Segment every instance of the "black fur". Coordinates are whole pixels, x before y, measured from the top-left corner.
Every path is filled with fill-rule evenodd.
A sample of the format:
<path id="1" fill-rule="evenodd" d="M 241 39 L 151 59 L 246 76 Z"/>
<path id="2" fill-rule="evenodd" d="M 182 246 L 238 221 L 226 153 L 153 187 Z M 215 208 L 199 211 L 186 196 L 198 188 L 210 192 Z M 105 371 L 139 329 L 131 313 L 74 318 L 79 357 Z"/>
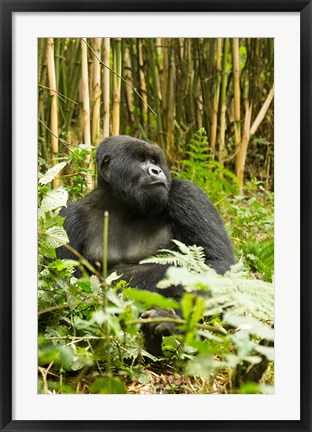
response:
<path id="1" fill-rule="evenodd" d="M 118 136 L 105 139 L 98 147 L 96 157 L 98 172 L 98 187 L 79 202 L 71 203 L 60 213 L 66 217 L 64 225 L 70 240 L 70 245 L 95 266 L 102 262 L 103 244 L 103 216 L 106 209 L 109 213 L 108 260 L 108 268 L 110 272 L 116 271 L 123 274 L 122 278 L 127 280 L 131 286 L 151 291 L 157 291 L 156 284 L 163 278 L 166 268 L 160 265 L 151 264 L 139 265 L 139 261 L 156 253 L 159 248 L 173 248 L 172 239 L 177 239 L 188 245 L 195 244 L 204 248 L 208 264 L 222 275 L 233 263 L 232 247 L 219 214 L 200 188 L 190 182 L 176 179 L 172 180 L 162 151 L 159 147 L 128 136 Z M 183 293 L 183 287 L 171 287 L 161 293 L 179 300 Z M 63 246 L 57 251 L 60 258 L 76 258 Z"/>

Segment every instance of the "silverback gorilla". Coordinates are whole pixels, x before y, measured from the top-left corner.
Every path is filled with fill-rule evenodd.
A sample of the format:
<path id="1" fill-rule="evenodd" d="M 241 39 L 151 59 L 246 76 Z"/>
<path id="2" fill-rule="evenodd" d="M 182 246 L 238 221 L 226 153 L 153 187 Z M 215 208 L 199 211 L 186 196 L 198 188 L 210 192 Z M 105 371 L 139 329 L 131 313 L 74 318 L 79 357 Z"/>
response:
<path id="1" fill-rule="evenodd" d="M 151 291 L 158 291 L 157 284 L 163 277 L 166 270 L 165 266 L 153 264 L 139 264 L 140 260 L 153 255 L 160 249 L 173 247 L 172 239 L 177 239 L 189 246 L 195 244 L 204 248 L 207 264 L 221 274 L 227 271 L 233 263 L 232 247 L 219 214 L 200 188 L 191 182 L 179 179 L 172 180 L 162 150 L 157 146 L 129 136 L 116 136 L 105 139 L 99 146 L 96 153 L 96 160 L 98 172 L 98 186 L 79 202 L 72 202 L 60 212 L 65 218 L 64 226 L 68 234 L 71 246 L 75 249 L 95 267 L 103 260 L 103 216 L 106 209 L 109 213 L 108 254 L 107 260 L 109 273 L 116 272 L 132 286 Z M 170 326 L 153 325 L 143 327 L 148 350 L 158 355 L 162 335 L 170 333 Z M 174 286 L 160 292 L 164 295 L 180 300 L 183 293 L 183 287 Z M 62 246 L 58 251 L 59 258 L 75 259 L 71 252 Z M 153 309 L 143 316 L 166 316 L 165 311 Z"/>

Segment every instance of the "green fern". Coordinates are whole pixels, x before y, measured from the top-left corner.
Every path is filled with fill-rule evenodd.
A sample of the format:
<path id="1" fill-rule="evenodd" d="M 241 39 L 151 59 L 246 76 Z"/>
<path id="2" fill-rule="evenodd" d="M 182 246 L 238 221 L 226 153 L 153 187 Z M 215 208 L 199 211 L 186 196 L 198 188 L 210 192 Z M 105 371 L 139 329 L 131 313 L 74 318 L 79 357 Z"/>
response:
<path id="1" fill-rule="evenodd" d="M 187 246 L 181 242 L 173 239 L 172 241 L 176 244 L 179 250 L 178 251 L 166 249 L 159 250 L 156 256 L 145 259 L 139 262 L 142 264 L 149 264 L 172 265 L 176 267 L 182 267 L 187 269 L 191 272 L 200 273 L 204 271 L 208 268 L 205 262 L 205 258 L 204 249 L 195 245 L 191 246 Z"/>
<path id="2" fill-rule="evenodd" d="M 227 169 L 215 159 L 212 149 L 209 147 L 207 135 L 205 129 L 201 128 L 193 137 L 187 147 L 186 157 L 188 158 L 181 161 L 183 168 L 181 172 L 177 172 L 177 176 L 184 179 L 192 181 L 205 191 L 214 202 L 222 199 L 224 195 L 234 194 L 238 193 L 238 181 L 236 176 L 231 171 Z"/>
<path id="3" fill-rule="evenodd" d="M 215 271 L 205 264 L 205 256 L 202 247 L 192 246 L 187 246 L 177 240 L 173 240 L 179 250 L 176 251 L 164 249 L 160 251 L 156 256 L 141 261 L 142 264 L 149 263 L 174 266 L 168 269 L 165 279 L 157 285 L 161 288 L 167 288 L 172 285 L 183 285 L 187 291 L 192 292 L 202 290 L 210 292 L 211 295 L 206 298 L 206 309 L 205 316 L 213 316 L 221 313 L 230 312 L 232 317 L 245 317 L 247 312 L 260 321 L 274 320 L 274 289 L 272 284 L 261 280 L 250 277 L 242 263 L 237 264 L 232 266 L 230 270 L 223 276 L 219 275 Z"/>
<path id="4" fill-rule="evenodd" d="M 209 296 L 205 296 L 205 302 L 206 306 L 204 316 L 208 317 L 212 317 L 219 314 L 230 313 L 231 316 L 244 318 L 249 315 L 260 321 L 265 322 L 274 320 L 274 289 L 273 284 L 256 279 L 250 278 L 246 272 L 242 270 L 242 263 L 235 265 L 223 276 L 219 275 L 212 269 L 207 266 L 207 270 L 196 274 L 190 271 L 186 268 L 179 268 L 171 267 L 167 270 L 165 279 L 158 284 L 158 288 L 168 288 L 169 286 L 182 284 L 187 292 L 197 292 L 201 290 L 209 292 Z"/>
<path id="5" fill-rule="evenodd" d="M 274 270 L 274 239 L 264 241 L 255 243 L 254 241 L 246 244 L 242 244 L 243 252 L 247 263 L 251 271 L 255 272 L 259 272 L 263 274 L 263 279 L 270 282 L 272 281 Z"/>

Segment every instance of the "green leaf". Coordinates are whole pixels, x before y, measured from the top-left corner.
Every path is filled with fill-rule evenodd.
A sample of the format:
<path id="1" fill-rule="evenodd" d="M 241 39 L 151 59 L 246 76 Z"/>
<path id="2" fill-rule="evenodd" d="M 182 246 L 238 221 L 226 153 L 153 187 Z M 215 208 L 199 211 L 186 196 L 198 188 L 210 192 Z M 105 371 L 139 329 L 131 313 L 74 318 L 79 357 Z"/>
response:
<path id="1" fill-rule="evenodd" d="M 247 317 L 235 315 L 227 312 L 224 316 L 224 321 L 235 327 L 248 333 L 270 341 L 274 341 L 274 330 L 268 326 L 257 320 L 251 317 Z"/>
<path id="2" fill-rule="evenodd" d="M 247 382 L 240 387 L 239 392 L 241 394 L 259 394 L 260 392 L 260 390 L 258 384 L 253 382 Z"/>
<path id="3" fill-rule="evenodd" d="M 197 356 L 194 360 L 190 360 L 186 365 L 185 370 L 185 374 L 189 376 L 197 375 L 203 377 L 209 377 L 212 371 L 217 368 L 224 366 L 224 362 L 219 362 L 214 360 L 212 355 L 208 353 L 202 353 Z"/>
<path id="4" fill-rule="evenodd" d="M 39 250 L 41 254 L 45 257 L 52 259 L 56 258 L 56 255 L 55 248 L 48 245 L 47 246 L 46 238 L 43 236 L 39 236 Z"/>
<path id="5" fill-rule="evenodd" d="M 59 187 L 50 191 L 43 197 L 41 205 L 41 209 L 45 211 L 48 211 L 53 210 L 66 205 L 68 198 L 68 193 L 63 187 Z"/>
<path id="6" fill-rule="evenodd" d="M 92 291 L 91 284 L 89 279 L 81 279 L 77 281 L 77 284 L 81 290 L 81 291 L 89 293 L 93 292 Z"/>
<path id="7" fill-rule="evenodd" d="M 257 352 L 263 355 L 270 361 L 274 361 L 274 349 L 273 347 L 269 347 L 261 345 L 256 345 L 254 348 Z"/>
<path id="8" fill-rule="evenodd" d="M 57 248 L 69 242 L 69 240 L 66 232 L 63 227 L 56 226 L 50 228 L 46 230 L 44 234 L 45 234 L 46 238 L 44 243 L 47 248 Z"/>
<path id="9" fill-rule="evenodd" d="M 102 325 L 106 320 L 106 316 L 103 310 L 97 310 L 99 311 L 95 311 L 92 315 L 92 320 L 98 324 L 98 325 Z"/>
<path id="10" fill-rule="evenodd" d="M 162 308 L 166 308 L 179 309 L 179 304 L 173 299 L 165 297 L 158 293 L 152 292 L 131 288 L 127 288 L 123 293 L 125 297 L 136 301 L 141 302 L 147 305 L 147 307 L 153 307 L 151 306 Z"/>
<path id="11" fill-rule="evenodd" d="M 39 179 L 39 183 L 43 185 L 45 185 L 53 180 L 62 169 L 66 166 L 67 162 L 63 162 L 57 164 L 51 168 Z"/>
<path id="12" fill-rule="evenodd" d="M 127 392 L 124 384 L 119 378 L 115 378 L 107 377 L 105 378 L 99 378 L 94 382 L 90 388 L 90 392 L 94 394 L 126 394 Z"/>
<path id="13" fill-rule="evenodd" d="M 70 347 L 59 345 L 52 345 L 52 344 L 39 350 L 39 364 L 44 365 L 53 362 L 61 366 L 65 369 L 69 369 L 74 357 L 73 351 Z"/>
<path id="14" fill-rule="evenodd" d="M 90 277 L 91 289 L 93 293 L 98 295 L 102 293 L 102 288 L 101 283 L 99 279 L 96 275 L 93 275 Z"/>

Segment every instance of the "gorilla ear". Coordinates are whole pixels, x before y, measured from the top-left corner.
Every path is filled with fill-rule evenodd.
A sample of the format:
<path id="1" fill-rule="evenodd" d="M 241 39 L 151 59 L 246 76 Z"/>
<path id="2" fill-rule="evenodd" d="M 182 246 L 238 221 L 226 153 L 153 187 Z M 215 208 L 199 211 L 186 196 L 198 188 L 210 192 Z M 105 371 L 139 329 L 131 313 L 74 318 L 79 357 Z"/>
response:
<path id="1" fill-rule="evenodd" d="M 106 164 L 104 165 L 108 166 L 110 162 L 110 156 L 106 155 L 105 155 L 103 159 L 102 164 Z"/>
<path id="2" fill-rule="evenodd" d="M 99 170 L 103 170 L 107 169 L 110 163 L 110 156 L 108 155 L 104 155 L 103 159 L 102 160 L 98 166 Z"/>
<path id="3" fill-rule="evenodd" d="M 99 178 L 101 177 L 107 182 L 109 182 L 110 172 L 109 166 L 110 164 L 110 156 L 106 154 L 107 155 L 104 155 L 101 161 L 99 160 L 97 164 L 98 164 L 98 170 Z"/>

